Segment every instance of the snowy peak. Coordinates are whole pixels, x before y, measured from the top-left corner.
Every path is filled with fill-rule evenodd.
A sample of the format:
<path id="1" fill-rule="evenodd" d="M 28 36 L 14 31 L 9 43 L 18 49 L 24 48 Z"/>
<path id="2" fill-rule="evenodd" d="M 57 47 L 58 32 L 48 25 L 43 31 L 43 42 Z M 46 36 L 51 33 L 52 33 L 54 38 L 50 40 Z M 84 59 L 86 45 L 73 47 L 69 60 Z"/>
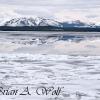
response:
<path id="1" fill-rule="evenodd" d="M 34 26 L 35 24 L 34 20 L 30 18 L 16 18 L 12 19 L 4 23 L 4 26 Z"/>
<path id="2" fill-rule="evenodd" d="M 39 26 L 52 26 L 61 27 L 62 26 L 61 23 L 58 22 L 54 20 L 48 19 L 46 19 L 38 17 L 38 18 L 35 19 L 36 24 Z"/>
<path id="3" fill-rule="evenodd" d="M 40 18 L 41 17 L 36 17 L 38 18 L 15 18 L 5 22 L 4 25 L 5 26 L 51 26 L 62 27 L 62 25 L 58 22 L 53 20 Z"/>
<path id="4" fill-rule="evenodd" d="M 62 23 L 63 27 L 95 27 L 97 26 L 93 23 L 88 23 L 88 24 L 84 22 L 79 21 L 81 20 L 75 20 L 77 21 L 64 22 Z"/>
<path id="5" fill-rule="evenodd" d="M 14 18 L 10 20 L 4 22 L 3 25 L 0 26 L 10 26 L 14 27 L 19 26 L 51 26 L 63 28 L 74 27 L 84 27 L 82 28 L 89 27 L 94 28 L 98 26 L 93 23 L 88 23 L 82 22 L 79 20 L 72 21 L 68 22 L 70 21 L 63 22 L 59 22 L 54 20 L 42 18 L 41 17 L 31 18 L 33 17 L 28 18 L 24 17 L 19 17 L 21 18 Z"/>

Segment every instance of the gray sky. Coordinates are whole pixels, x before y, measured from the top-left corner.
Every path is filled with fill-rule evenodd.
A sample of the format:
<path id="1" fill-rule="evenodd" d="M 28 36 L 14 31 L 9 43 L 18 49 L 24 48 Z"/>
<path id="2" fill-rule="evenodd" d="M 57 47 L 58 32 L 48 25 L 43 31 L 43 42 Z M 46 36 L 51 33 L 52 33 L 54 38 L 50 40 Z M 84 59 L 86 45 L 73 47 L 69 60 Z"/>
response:
<path id="1" fill-rule="evenodd" d="M 30 16 L 34 17 L 32 16 L 44 17 L 54 19 L 61 21 L 77 20 L 92 22 L 94 22 L 99 24 L 100 20 L 100 0 L 0 0 L 0 18 L 14 17 L 18 16 L 16 17 L 22 16 L 26 16 L 30 17 Z"/>

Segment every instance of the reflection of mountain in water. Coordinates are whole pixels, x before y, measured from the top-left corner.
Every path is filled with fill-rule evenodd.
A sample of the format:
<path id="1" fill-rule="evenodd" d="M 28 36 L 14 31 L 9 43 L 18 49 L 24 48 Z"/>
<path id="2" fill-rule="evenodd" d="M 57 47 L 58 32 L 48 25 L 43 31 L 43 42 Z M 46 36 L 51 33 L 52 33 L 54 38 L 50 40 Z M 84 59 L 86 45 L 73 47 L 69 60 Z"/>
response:
<path id="1" fill-rule="evenodd" d="M 78 55 L 100 55 L 100 38 L 100 34 L 98 33 L 76 33 L 58 32 L 4 32 L 2 33 L 1 31 L 0 36 L 0 46 L 1 44 L 0 52 L 5 52 L 12 53 L 10 52 L 23 53 L 32 53 L 37 54 L 35 53 L 42 54 L 59 54 Z"/>

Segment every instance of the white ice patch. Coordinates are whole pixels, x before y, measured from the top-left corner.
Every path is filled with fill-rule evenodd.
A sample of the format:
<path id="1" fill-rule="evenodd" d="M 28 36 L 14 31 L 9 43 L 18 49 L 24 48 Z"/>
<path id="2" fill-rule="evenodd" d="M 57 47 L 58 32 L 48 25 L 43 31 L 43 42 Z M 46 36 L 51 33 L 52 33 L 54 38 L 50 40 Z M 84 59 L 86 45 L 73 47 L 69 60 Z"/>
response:
<path id="1" fill-rule="evenodd" d="M 57 97 L 54 97 L 50 95 L 48 96 L 39 96 L 35 94 L 30 96 L 18 96 L 20 95 L 12 96 L 4 96 L 0 95 L 0 100 L 53 100 L 100 100 L 100 44 L 100 40 L 99 36 L 97 37 L 94 36 L 90 38 L 85 38 L 83 40 L 79 40 L 82 38 L 78 38 L 71 36 L 71 39 L 69 35 L 68 36 L 68 40 L 67 37 L 62 39 L 62 36 L 57 35 L 49 36 L 47 36 L 53 33 L 49 32 L 51 33 L 46 33 L 44 36 L 41 31 L 42 37 L 41 35 L 37 36 L 38 31 L 34 36 L 33 32 L 32 34 L 29 32 L 22 33 L 24 34 L 17 32 L 4 32 L 0 33 L 0 85 L 4 87 L 21 88 L 26 87 L 24 86 L 29 86 L 30 89 L 35 89 L 40 86 L 47 86 L 45 87 L 52 86 L 56 87 L 59 86 L 64 87 L 64 89 L 61 95 Z M 85 33 L 86 37 L 88 37 L 87 34 Z"/>
<path id="2" fill-rule="evenodd" d="M 79 100 L 89 100 L 94 99 L 92 100 L 97 100 L 97 96 L 99 99 L 100 79 L 100 66 L 99 68 L 100 62 L 100 56 L 86 56 L 88 57 L 82 56 L 78 56 L 58 55 L 53 55 L 27 54 L 19 54 L 15 53 L 17 54 L 0 54 L 0 80 L 2 84 L 6 85 L 11 86 L 11 84 L 22 84 L 22 85 L 15 86 L 17 85 L 13 85 L 13 87 L 18 87 L 22 88 L 24 83 L 25 84 L 29 86 L 29 87 L 33 89 L 33 87 L 36 88 L 40 86 L 59 86 L 64 87 L 64 91 L 61 95 L 57 97 L 58 99 L 56 100 L 78 100 L 77 97 L 81 95 L 81 99 Z M 14 96 L 15 100 L 27 100 L 31 100 L 33 97 L 37 99 L 35 100 L 40 100 L 41 96 L 39 96 L 35 94 L 36 95 L 28 96 L 28 99 L 27 98 L 27 96 Z M 43 96 L 43 100 L 45 99 L 46 100 L 51 99 L 49 100 L 54 100 L 56 99 L 52 96 L 48 97 L 49 96 Z M 11 96 L 7 97 L 5 96 L 8 100 L 12 100 L 13 97 Z M 1 95 L 2 99 L 3 100 L 3 97 Z M 78 94 L 78 95 L 75 94 L 79 93 Z M 32 84 L 34 85 L 29 85 Z"/>

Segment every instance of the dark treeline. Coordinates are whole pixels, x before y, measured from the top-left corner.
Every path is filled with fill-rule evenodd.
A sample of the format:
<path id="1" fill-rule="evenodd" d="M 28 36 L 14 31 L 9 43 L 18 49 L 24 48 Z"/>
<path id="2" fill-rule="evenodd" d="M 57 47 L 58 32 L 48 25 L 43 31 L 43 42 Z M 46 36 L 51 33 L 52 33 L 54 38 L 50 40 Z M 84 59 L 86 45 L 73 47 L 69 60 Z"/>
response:
<path id="1" fill-rule="evenodd" d="M 10 26 L 0 26 L 0 30 L 3 31 L 50 31 L 59 30 L 63 30 L 61 28 L 50 26 L 18 26 L 14 27 Z"/>
<path id="2" fill-rule="evenodd" d="M 0 31 L 69 31 L 82 32 L 100 32 L 100 28 L 95 28 L 81 27 L 69 27 L 63 28 L 59 27 L 47 26 L 21 26 L 23 27 L 19 26 L 15 27 L 5 26 L 0 26 Z"/>

